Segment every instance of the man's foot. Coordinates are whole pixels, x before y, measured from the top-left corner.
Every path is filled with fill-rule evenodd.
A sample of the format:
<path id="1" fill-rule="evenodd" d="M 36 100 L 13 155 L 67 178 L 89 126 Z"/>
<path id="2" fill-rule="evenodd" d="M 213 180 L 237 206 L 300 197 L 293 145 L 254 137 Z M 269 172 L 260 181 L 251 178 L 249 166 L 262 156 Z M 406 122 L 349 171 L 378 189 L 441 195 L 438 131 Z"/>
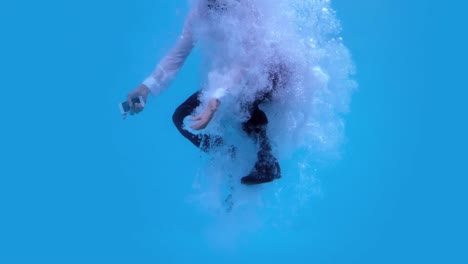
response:
<path id="1" fill-rule="evenodd" d="M 263 159 L 256 162 L 255 166 L 249 174 L 241 179 L 241 183 L 246 185 L 250 185 L 266 183 L 273 181 L 273 180 L 281 178 L 281 173 L 280 166 L 276 158 L 270 155 L 267 159 Z"/>

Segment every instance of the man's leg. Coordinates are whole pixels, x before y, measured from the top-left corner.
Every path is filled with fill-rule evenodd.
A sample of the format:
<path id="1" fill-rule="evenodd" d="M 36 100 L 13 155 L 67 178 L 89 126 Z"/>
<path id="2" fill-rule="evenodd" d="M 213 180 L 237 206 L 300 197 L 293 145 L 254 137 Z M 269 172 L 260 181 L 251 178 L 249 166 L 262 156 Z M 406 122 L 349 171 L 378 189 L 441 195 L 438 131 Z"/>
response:
<path id="1" fill-rule="evenodd" d="M 223 140 L 219 137 L 213 137 L 208 135 L 200 134 L 197 135 L 192 133 L 183 127 L 184 126 L 183 122 L 186 117 L 192 114 L 195 109 L 201 104 L 198 98 L 200 94 L 199 90 L 191 96 L 176 109 L 173 115 L 173 121 L 176 127 L 182 135 L 195 145 L 197 147 L 206 152 L 212 147 L 221 145 Z"/>
<path id="2" fill-rule="evenodd" d="M 275 179 L 281 178 L 281 170 L 278 162 L 271 152 L 272 150 L 266 129 L 268 123 L 268 119 L 265 113 L 258 107 L 258 103 L 255 103 L 250 110 L 251 117 L 247 122 L 243 123 L 243 129 L 259 146 L 259 150 L 257 154 L 257 161 L 251 172 L 240 180 L 244 184 L 259 184 L 273 181 Z"/>
<path id="3" fill-rule="evenodd" d="M 281 178 L 281 171 L 280 166 L 277 160 L 273 155 L 269 139 L 267 135 L 267 129 L 268 119 L 266 115 L 259 107 L 261 103 L 272 100 L 272 93 L 278 89 L 282 89 L 287 81 L 288 71 L 286 66 L 282 64 L 272 65 L 269 72 L 270 89 L 265 89 L 266 93 L 259 95 L 258 99 L 249 109 L 251 116 L 249 120 L 243 124 L 243 130 L 259 144 L 259 150 L 257 156 L 257 161 L 251 172 L 246 176 L 241 179 L 242 183 L 247 184 L 259 184 L 273 181 L 275 179 Z"/>

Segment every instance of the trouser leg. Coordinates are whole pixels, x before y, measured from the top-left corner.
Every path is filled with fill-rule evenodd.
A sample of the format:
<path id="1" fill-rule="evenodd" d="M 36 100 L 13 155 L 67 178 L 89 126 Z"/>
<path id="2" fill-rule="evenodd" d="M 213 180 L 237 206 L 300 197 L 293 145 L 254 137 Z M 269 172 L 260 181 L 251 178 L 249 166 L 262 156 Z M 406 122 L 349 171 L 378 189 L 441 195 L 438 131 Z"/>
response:
<path id="1" fill-rule="evenodd" d="M 243 124 L 243 130 L 260 145 L 257 155 L 257 160 L 253 168 L 249 174 L 241 179 L 242 184 L 259 184 L 273 181 L 275 179 L 281 178 L 281 171 L 280 166 L 277 160 L 273 155 L 271 150 L 272 150 L 269 139 L 267 135 L 267 129 L 268 119 L 265 113 L 255 104 L 251 109 L 251 118 Z"/>
<path id="2" fill-rule="evenodd" d="M 271 152 L 271 147 L 269 139 L 266 131 L 268 123 L 268 119 L 265 113 L 258 107 L 258 103 L 254 103 L 254 104 L 250 109 L 250 117 L 247 121 L 242 124 L 243 131 L 245 131 L 255 142 L 259 144 L 260 151 L 267 152 Z"/>
<path id="3" fill-rule="evenodd" d="M 176 109 L 173 115 L 173 121 L 175 125 L 179 132 L 193 144 L 197 147 L 204 151 L 209 151 L 210 148 L 222 144 L 222 140 L 220 137 L 203 134 L 194 134 L 192 133 L 184 127 L 184 119 L 188 116 L 192 114 L 193 112 L 200 104 L 199 98 L 200 92 L 198 91 L 192 95 Z"/>
<path id="4" fill-rule="evenodd" d="M 259 104 L 271 100 L 272 94 L 280 85 L 280 76 L 277 69 L 272 69 L 270 75 L 271 89 L 266 89 L 267 93 L 259 95 L 257 100 L 253 105 L 249 107 L 250 118 L 242 126 L 245 132 L 258 143 L 259 147 L 257 155 L 257 160 L 254 167 L 248 175 L 242 177 L 241 182 L 248 185 L 266 183 L 281 178 L 281 169 L 278 160 L 274 157 L 269 139 L 267 135 L 267 131 L 268 119 L 265 113 L 259 108 Z"/>

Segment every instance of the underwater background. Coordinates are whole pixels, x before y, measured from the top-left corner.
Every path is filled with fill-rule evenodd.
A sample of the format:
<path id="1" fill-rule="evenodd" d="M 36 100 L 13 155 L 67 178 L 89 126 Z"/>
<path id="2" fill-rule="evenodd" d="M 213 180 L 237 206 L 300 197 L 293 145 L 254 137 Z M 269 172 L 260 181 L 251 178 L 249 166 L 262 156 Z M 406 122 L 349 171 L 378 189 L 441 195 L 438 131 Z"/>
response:
<path id="1" fill-rule="evenodd" d="M 310 263 L 467 263 L 466 148 L 466 118 L 464 72 L 464 38 L 459 29 L 464 15 L 460 6 L 442 4 L 435 1 L 370 0 L 333 0 L 331 5 L 343 29 L 340 35 L 350 52 L 356 71 L 352 77 L 358 85 L 352 95 L 348 111 L 340 116 L 344 122 L 342 141 L 332 158 L 315 153 L 312 178 L 303 190 L 289 189 L 277 200 L 279 189 L 293 184 L 297 162 L 294 156 L 281 159 L 285 176 L 272 184 L 250 189 L 240 186 L 236 200 L 238 207 L 228 214 L 216 205 L 200 201 L 211 187 L 206 176 L 210 160 L 179 135 L 171 120 L 173 111 L 195 88 L 198 80 L 199 53 L 191 56 L 170 89 L 158 98 L 152 98 L 144 113 L 122 122 L 117 105 L 129 91 L 141 82 L 173 43 L 179 32 L 188 9 L 188 1 L 3 1 L 0 5 L 0 26 L 2 37 L 0 45 L 1 81 L 3 108 L 0 144 L 0 263 Z"/>

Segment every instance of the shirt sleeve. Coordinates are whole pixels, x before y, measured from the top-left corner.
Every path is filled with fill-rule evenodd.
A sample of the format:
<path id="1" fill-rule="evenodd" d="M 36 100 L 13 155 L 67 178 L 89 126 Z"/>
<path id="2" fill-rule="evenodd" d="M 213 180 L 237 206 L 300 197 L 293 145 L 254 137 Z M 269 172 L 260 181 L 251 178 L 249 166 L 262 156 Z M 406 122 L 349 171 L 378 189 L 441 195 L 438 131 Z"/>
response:
<path id="1" fill-rule="evenodd" d="M 173 48 L 160 62 L 152 73 L 144 80 L 143 84 L 148 87 L 153 95 L 158 95 L 164 91 L 168 87 L 175 77 L 178 72 L 182 67 L 185 61 L 191 52 L 196 42 L 192 30 L 193 25 L 196 14 L 196 11 L 192 10 L 185 22 L 182 34 L 180 36 L 176 44 Z"/>

